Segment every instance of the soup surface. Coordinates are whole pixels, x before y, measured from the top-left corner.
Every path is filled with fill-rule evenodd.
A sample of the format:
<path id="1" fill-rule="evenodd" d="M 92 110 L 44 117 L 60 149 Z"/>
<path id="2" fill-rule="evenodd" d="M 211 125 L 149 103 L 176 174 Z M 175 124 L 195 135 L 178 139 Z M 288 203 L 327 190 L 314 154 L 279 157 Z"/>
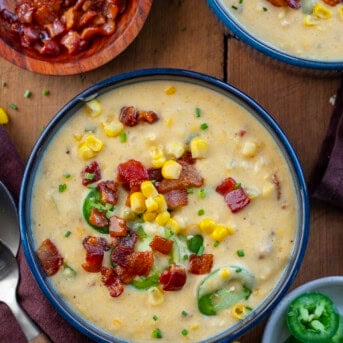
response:
<path id="1" fill-rule="evenodd" d="M 87 103 L 65 123 L 52 140 L 41 161 L 36 175 L 32 200 L 32 224 L 37 251 L 41 264 L 62 297 L 87 320 L 114 335 L 131 342 L 151 342 L 158 338 L 164 342 L 199 341 L 219 333 L 247 317 L 273 290 L 290 258 L 297 222 L 297 207 L 294 186 L 289 169 L 278 147 L 269 133 L 246 109 L 226 96 L 201 86 L 179 81 L 146 81 L 117 88 Z"/>
<path id="2" fill-rule="evenodd" d="M 330 61 L 342 61 L 343 57 L 343 37 L 341 33 L 343 28 L 343 4 L 339 4 L 335 6 L 330 6 L 321 0 L 300 0 L 300 9 L 294 9 L 287 6 L 283 7 L 279 7 L 273 6 L 268 0 L 247 0 L 243 1 L 237 0 L 223 0 L 224 4 L 231 16 L 235 18 L 249 32 L 259 40 L 286 53 L 311 60 Z"/>

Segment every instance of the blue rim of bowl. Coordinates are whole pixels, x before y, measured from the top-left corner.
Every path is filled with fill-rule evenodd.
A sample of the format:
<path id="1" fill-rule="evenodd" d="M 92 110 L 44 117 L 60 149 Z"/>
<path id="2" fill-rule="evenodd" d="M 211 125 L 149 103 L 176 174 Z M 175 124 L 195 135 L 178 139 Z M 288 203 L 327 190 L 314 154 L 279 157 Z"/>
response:
<path id="1" fill-rule="evenodd" d="M 287 268 L 287 276 L 283 275 L 275 288 L 273 299 L 269 299 L 257 307 L 258 315 L 254 310 L 247 317 L 247 321 L 243 320 L 232 327 L 203 342 L 226 342 L 228 338 L 232 340 L 244 334 L 264 318 L 277 304 L 285 294 L 294 280 L 303 260 L 307 245 L 309 233 L 309 222 L 310 208 L 306 184 L 300 163 L 294 150 L 287 138 L 276 122 L 263 108 L 247 95 L 233 86 L 211 76 L 197 72 L 183 69 L 163 68 L 153 68 L 137 70 L 117 75 L 96 83 L 77 95 L 64 106 L 51 120 L 35 144 L 28 160 L 23 177 L 19 201 L 19 212 L 20 228 L 24 252 L 30 268 L 39 286 L 47 298 L 61 316 L 78 330 L 87 336 L 99 342 L 126 342 L 96 327 L 85 320 L 60 297 L 41 268 L 36 256 L 30 222 L 30 206 L 32 194 L 32 189 L 38 165 L 44 153 L 44 148 L 67 119 L 71 117 L 86 101 L 111 90 L 122 86 L 138 82 L 158 80 L 165 80 L 184 81 L 193 84 L 203 86 L 225 95 L 235 100 L 248 110 L 267 130 L 275 139 L 284 157 L 287 161 L 292 175 L 300 211 L 298 226 L 298 233 L 301 237 L 296 237 L 297 249 L 293 249 L 291 260 Z M 73 314 L 79 318 L 74 319 Z"/>
<path id="2" fill-rule="evenodd" d="M 241 26 L 235 20 L 230 18 L 229 12 L 222 3 L 223 0 L 207 0 L 209 5 L 213 11 L 220 20 L 237 38 L 266 55 L 287 64 L 302 68 L 321 70 L 341 71 L 343 68 L 343 61 L 329 61 L 325 62 L 316 60 L 305 59 L 300 57 L 295 57 L 284 52 L 276 49 L 269 45 L 264 43 L 255 37 Z"/>

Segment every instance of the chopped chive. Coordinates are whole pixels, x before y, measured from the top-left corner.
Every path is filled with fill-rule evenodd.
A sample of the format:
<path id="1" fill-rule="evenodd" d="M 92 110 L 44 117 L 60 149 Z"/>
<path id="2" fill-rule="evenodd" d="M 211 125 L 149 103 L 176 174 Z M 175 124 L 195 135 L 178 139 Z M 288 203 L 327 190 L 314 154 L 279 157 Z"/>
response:
<path id="1" fill-rule="evenodd" d="M 236 183 L 234 187 L 236 189 L 241 188 L 241 183 Z"/>
<path id="2" fill-rule="evenodd" d="M 158 316 L 157 315 L 153 315 L 152 319 L 155 321 L 159 320 L 158 319 Z"/>
<path id="3" fill-rule="evenodd" d="M 85 178 L 87 180 L 93 180 L 95 175 L 94 173 L 85 173 L 84 179 Z"/>
<path id="4" fill-rule="evenodd" d="M 200 209 L 199 211 L 198 209 L 198 215 L 201 216 L 205 214 L 205 213 L 204 209 Z"/>
<path id="5" fill-rule="evenodd" d="M 70 232 L 69 230 L 65 232 L 64 237 L 68 238 L 71 234 L 71 230 Z"/>
<path id="6" fill-rule="evenodd" d="M 188 312 L 185 310 L 184 310 L 181 312 L 182 316 L 187 317 L 188 316 Z"/>
<path id="7" fill-rule="evenodd" d="M 29 90 L 25 90 L 24 95 L 25 98 L 30 98 L 32 94 L 33 93 Z"/>
<path id="8" fill-rule="evenodd" d="M 244 257 L 245 255 L 245 253 L 243 249 L 239 249 L 238 251 L 237 249 L 237 255 L 240 257 Z"/>
<path id="9" fill-rule="evenodd" d="M 69 177 L 70 179 L 71 175 L 70 173 L 66 173 L 65 172 L 64 177 L 68 179 Z"/>
<path id="10" fill-rule="evenodd" d="M 263 6 L 263 10 L 264 12 L 268 11 L 268 8 L 264 7 Z"/>
<path id="11" fill-rule="evenodd" d="M 47 89 L 43 89 L 42 91 L 42 95 L 46 96 L 50 94 L 50 91 Z"/>
<path id="12" fill-rule="evenodd" d="M 253 308 L 249 306 L 245 306 L 245 307 L 248 311 L 252 311 L 253 309 Z"/>
<path id="13" fill-rule="evenodd" d="M 201 116 L 201 112 L 200 108 L 197 107 L 195 110 L 195 115 L 196 117 L 200 117 Z"/>
<path id="14" fill-rule="evenodd" d="M 184 255 L 183 256 L 183 260 L 188 260 L 189 258 L 190 257 L 186 254 Z"/>
<path id="15" fill-rule="evenodd" d="M 194 189 L 192 187 L 188 187 L 187 190 L 187 194 L 193 194 L 194 193 Z"/>
<path id="16" fill-rule="evenodd" d="M 181 332 L 181 333 L 183 336 L 187 336 L 188 332 L 188 330 L 187 329 L 183 329 Z"/>
<path id="17" fill-rule="evenodd" d="M 206 197 L 206 192 L 204 188 L 201 188 L 199 191 L 198 195 L 200 199 L 201 198 L 202 199 Z"/>
<path id="18" fill-rule="evenodd" d="M 239 0 L 239 4 L 242 4 L 243 2 L 243 0 Z"/>
<path id="19" fill-rule="evenodd" d="M 120 142 L 125 143 L 127 140 L 127 134 L 123 131 L 122 131 L 119 136 L 120 140 Z"/>
<path id="20" fill-rule="evenodd" d="M 204 249 L 205 249 L 203 245 L 201 246 L 200 246 L 199 250 L 197 252 L 197 256 L 199 256 L 203 255 L 204 251 Z"/>
<path id="21" fill-rule="evenodd" d="M 238 273 L 242 272 L 242 268 L 238 267 L 239 268 L 236 268 L 235 272 Z"/>
<path id="22" fill-rule="evenodd" d="M 162 334 L 161 330 L 158 328 L 157 328 L 153 330 L 152 333 L 152 338 L 157 338 L 159 339 L 163 337 Z"/>
<path id="23" fill-rule="evenodd" d="M 67 185 L 65 184 L 60 184 L 58 187 L 59 192 L 61 192 L 61 193 L 65 191 L 67 189 Z"/>
<path id="24" fill-rule="evenodd" d="M 220 243 L 219 241 L 215 241 L 213 244 L 214 247 L 218 247 Z"/>
<path id="25" fill-rule="evenodd" d="M 200 126 L 201 130 L 205 130 L 208 129 L 208 124 L 206 123 L 202 123 Z"/>
<path id="26" fill-rule="evenodd" d="M 17 110 L 19 108 L 13 103 L 9 103 L 9 107 L 14 110 Z"/>
<path id="27" fill-rule="evenodd" d="M 230 6 L 233 8 L 231 9 L 238 10 L 238 7 L 234 5 Z"/>

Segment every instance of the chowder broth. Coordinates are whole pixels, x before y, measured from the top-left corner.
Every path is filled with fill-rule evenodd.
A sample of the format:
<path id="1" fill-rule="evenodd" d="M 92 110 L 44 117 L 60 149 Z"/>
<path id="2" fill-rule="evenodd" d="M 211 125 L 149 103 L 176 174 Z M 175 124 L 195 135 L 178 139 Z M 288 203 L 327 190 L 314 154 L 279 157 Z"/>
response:
<path id="1" fill-rule="evenodd" d="M 39 165 L 32 195 L 32 225 L 37 250 L 48 238 L 56 247 L 64 262 L 50 280 L 64 299 L 88 321 L 114 335 L 131 342 L 151 342 L 161 335 L 163 342 L 199 341 L 219 333 L 243 319 L 269 295 L 280 278 L 291 256 L 297 223 L 297 202 L 291 173 L 275 141 L 262 125 L 244 108 L 227 97 L 204 87 L 177 81 L 147 81 L 120 87 L 100 96 L 73 115 L 51 141 Z M 127 220 L 127 226 L 138 231 L 141 237 L 158 235 L 168 240 L 183 237 L 173 241 L 179 255 L 154 252 L 154 268 L 160 272 L 166 268 L 172 257 L 173 263 L 185 267 L 187 279 L 181 289 L 173 291 L 163 290 L 165 284 L 161 282 L 145 291 L 124 283 L 122 294 L 112 297 L 98 272 L 87 272 L 84 267 L 86 252 L 83 243 L 86 237 L 101 237 L 111 242 L 110 234 L 100 233 L 89 225 L 83 215 L 83 202 L 91 190 L 82 184 L 82 180 L 94 177 L 95 172 L 80 173 L 95 160 L 101 168 L 101 179 L 89 184 L 94 187 L 103 180 L 118 180 L 118 165 L 134 159 L 147 168 L 159 165 L 161 154 L 166 160 L 179 161 L 180 147 L 197 156 L 192 166 L 204 178 L 201 186 L 187 187 L 187 204 L 169 212 L 174 224 L 157 225 L 157 218 L 150 215 L 147 210 L 138 214 L 133 211 L 133 199 L 127 207 L 128 192 L 119 181 L 117 203 L 113 208 L 107 207 L 111 214 Z M 219 310 L 213 315 L 200 313 L 198 301 L 200 284 L 213 291 L 216 284 L 229 280 L 236 273 L 235 281 L 230 286 L 230 291 L 241 288 L 239 276 L 248 277 L 244 297 L 230 306 Z M 203 243 L 195 255 L 212 255 L 213 263 L 204 274 L 189 273 L 191 251 L 182 245 L 185 239 L 189 240 L 196 235 L 203 237 Z M 141 121 L 135 126 L 118 126 L 118 117 L 124 106 L 132 106 L 141 111 L 153 111 L 159 118 L 152 123 Z M 234 190 L 241 189 L 246 201 L 242 207 L 231 211 L 224 195 L 215 190 L 227 178 L 235 179 Z M 99 140 L 92 157 L 83 148 L 87 137 Z M 104 252 L 103 265 L 111 269 L 110 257 L 111 250 Z M 195 138 L 199 138 L 207 144 L 191 148 Z M 150 245 L 140 241 L 140 251 L 151 251 Z M 213 283 L 202 281 L 214 272 Z M 205 225 L 207 219 L 215 226 Z M 107 135 L 116 131 L 113 137 Z M 220 273 L 214 273 L 220 267 Z"/>
<path id="2" fill-rule="evenodd" d="M 274 6 L 267 0 L 244 1 L 234 0 L 222 0 L 229 14 L 246 30 L 254 37 L 268 45 L 291 55 L 312 60 L 325 61 L 341 61 L 343 58 L 343 38 L 341 33 L 343 26 L 343 5 L 330 6 L 321 0 L 308 0 L 300 1 L 301 9 L 295 9 L 288 7 L 278 7 Z"/>

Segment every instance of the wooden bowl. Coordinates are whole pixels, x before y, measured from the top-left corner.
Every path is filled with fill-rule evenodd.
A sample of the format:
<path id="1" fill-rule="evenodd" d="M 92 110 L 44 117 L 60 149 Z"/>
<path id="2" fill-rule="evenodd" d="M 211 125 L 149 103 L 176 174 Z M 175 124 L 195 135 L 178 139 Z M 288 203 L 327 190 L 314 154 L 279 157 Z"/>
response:
<path id="1" fill-rule="evenodd" d="M 26 50 L 19 46 L 15 47 L 13 44 L 9 44 L 6 40 L 0 37 L 0 55 L 15 65 L 33 72 L 50 75 L 68 75 L 86 72 L 101 66 L 113 59 L 126 49 L 137 36 L 144 24 L 150 11 L 152 4 L 152 0 L 129 0 L 126 10 L 120 18 L 117 24 L 117 28 L 113 35 L 106 37 L 97 38 L 90 47 L 90 48 L 76 55 L 63 54 L 56 57 L 48 57 L 40 54 L 32 50 Z"/>

